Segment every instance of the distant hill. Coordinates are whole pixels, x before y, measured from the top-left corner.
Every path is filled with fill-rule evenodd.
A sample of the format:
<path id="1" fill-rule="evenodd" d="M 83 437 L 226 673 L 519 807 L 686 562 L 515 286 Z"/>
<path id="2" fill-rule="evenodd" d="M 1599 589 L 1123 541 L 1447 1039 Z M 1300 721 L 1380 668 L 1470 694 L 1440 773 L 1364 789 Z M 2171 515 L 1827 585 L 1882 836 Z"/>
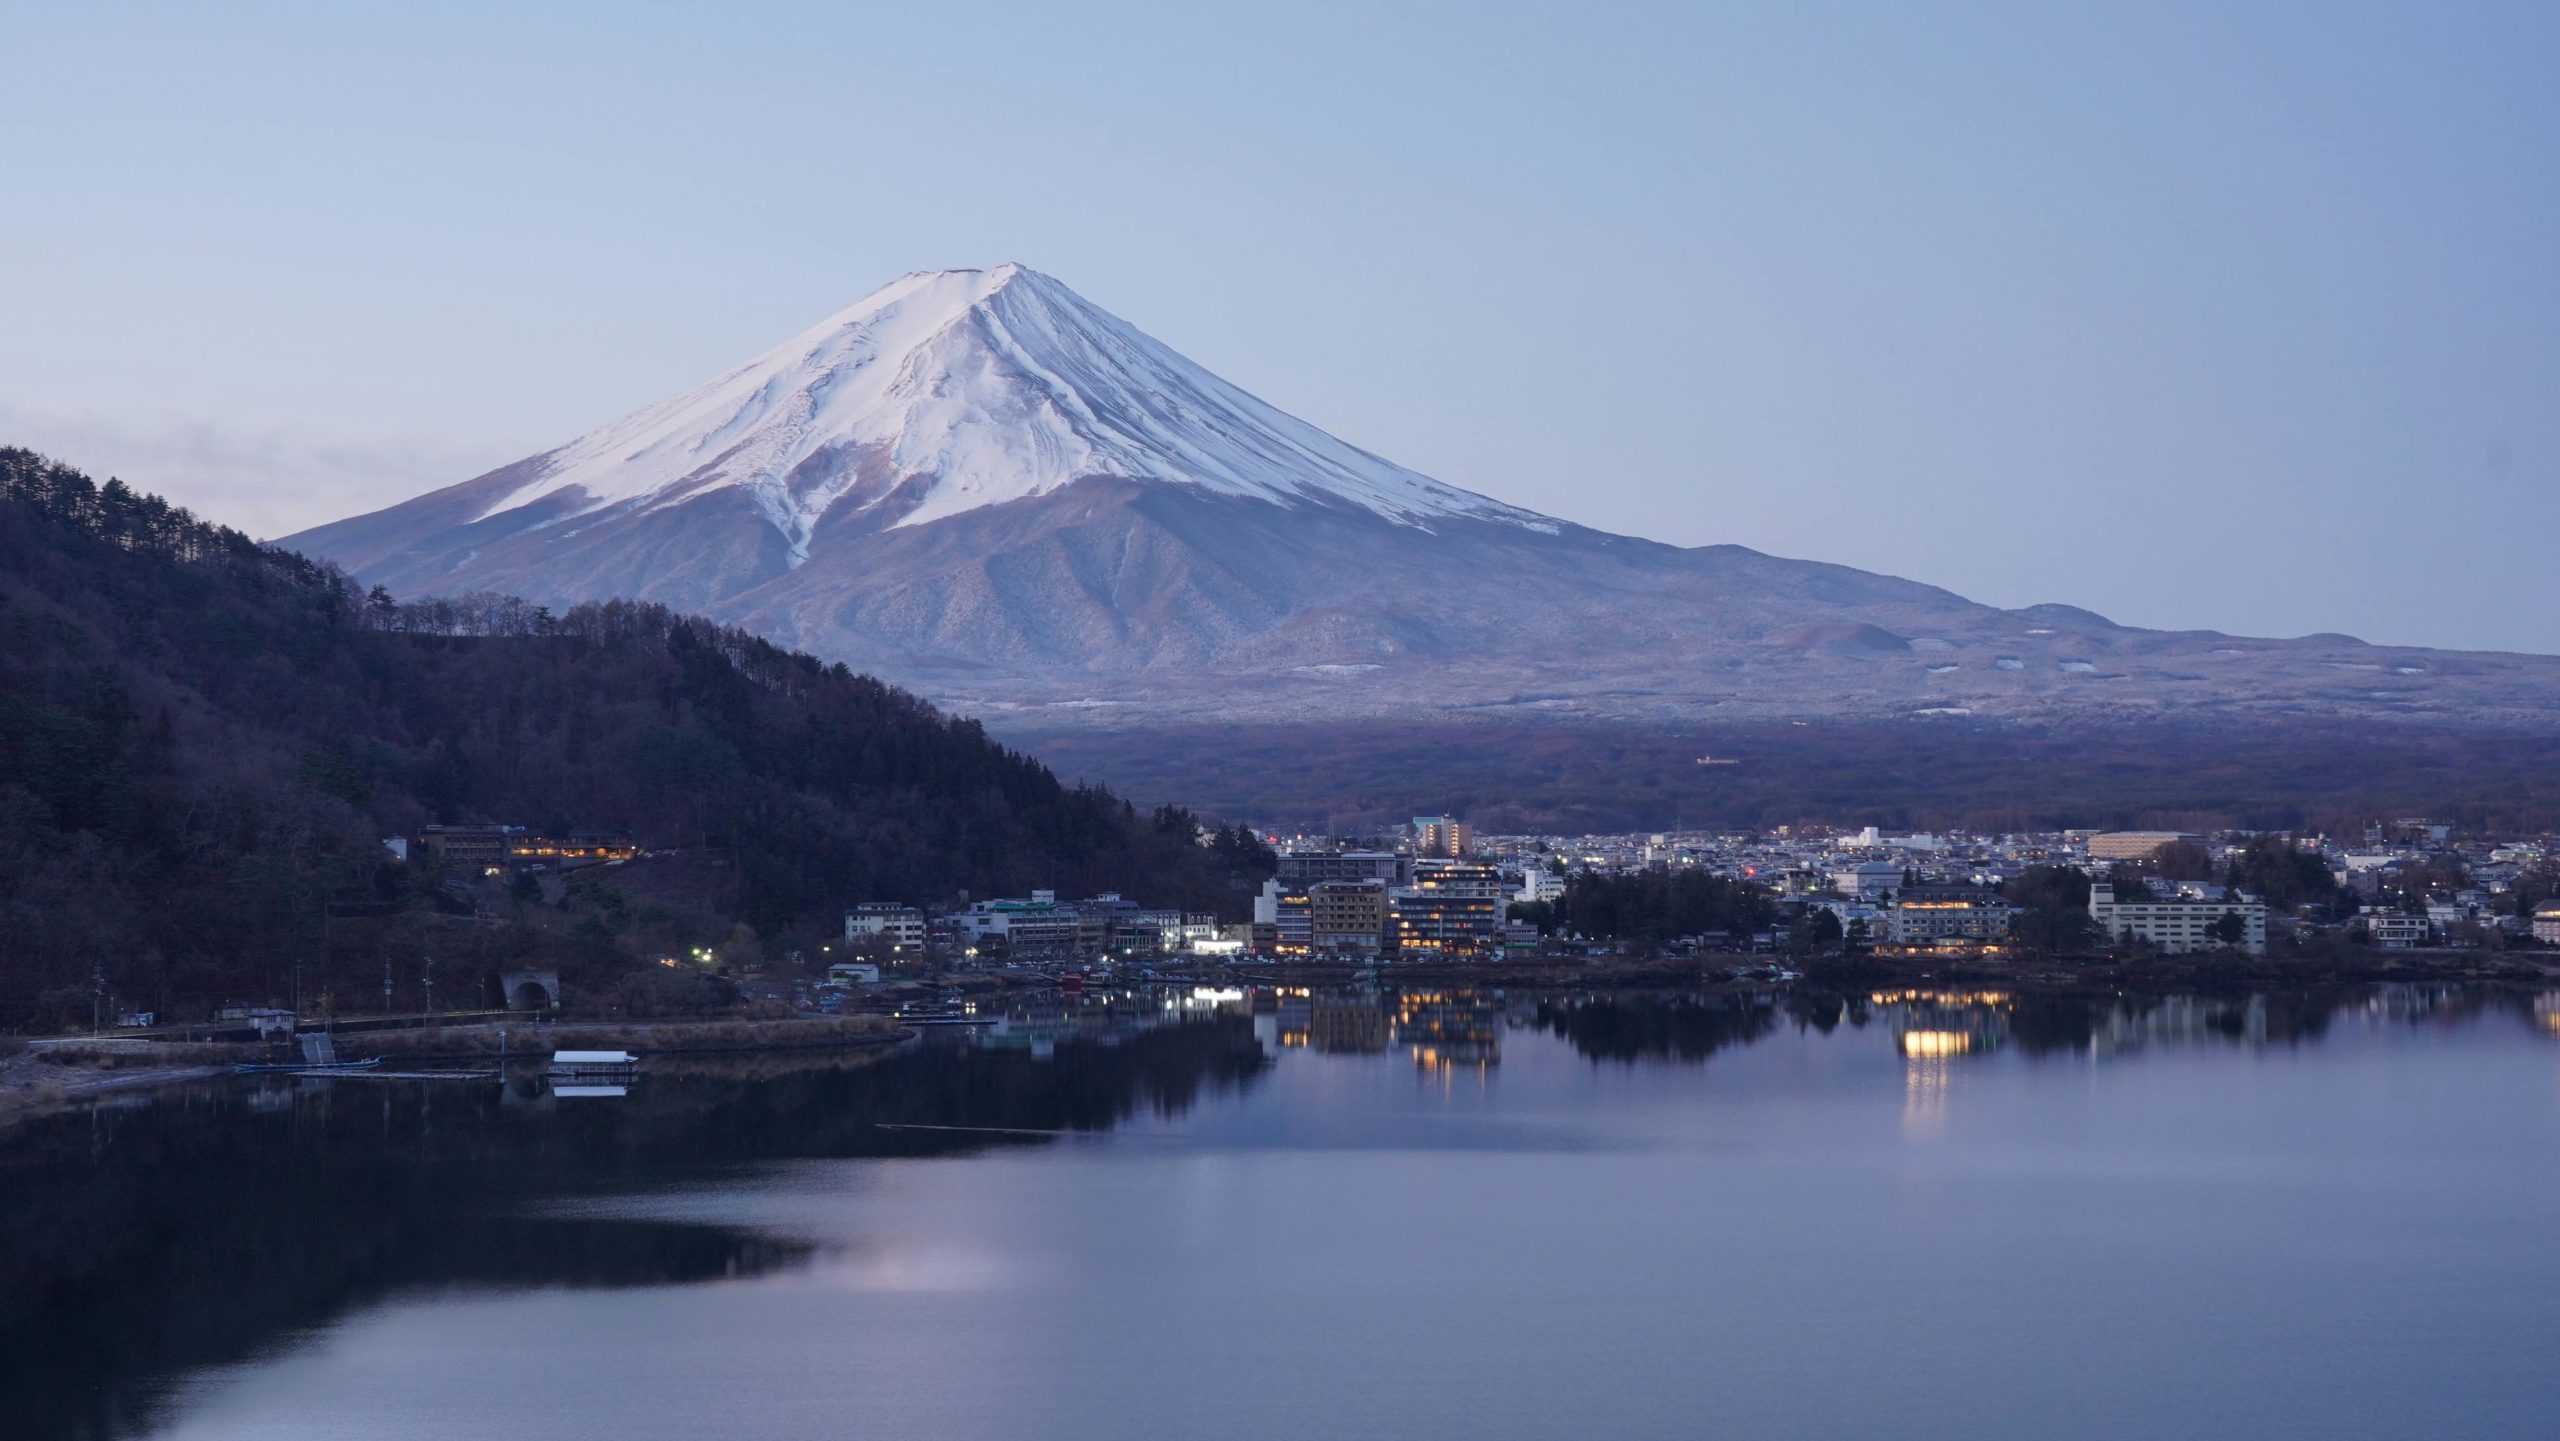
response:
<path id="1" fill-rule="evenodd" d="M 525 923 L 454 925 L 423 864 L 391 865 L 379 839 L 440 821 L 624 827 L 652 847 L 682 848 L 716 879 L 708 902 L 765 948 L 816 942 L 853 900 L 930 901 L 1054 886 L 1071 895 L 1115 887 L 1143 900 L 1240 914 L 1252 847 L 1201 847 L 1188 812 L 1142 815 L 1106 790 L 1064 785 L 1043 766 L 893 686 L 656 605 L 624 603 L 551 611 L 485 594 L 407 606 L 358 588 L 337 570 L 23 450 L 0 449 L 0 1025 L 87 1016 L 93 965 L 123 1004 L 146 1007 L 333 990 L 345 1005 L 378 998 L 386 959 L 410 986 L 419 955 L 443 948 L 449 986 L 512 956 L 573 960 L 600 977 L 676 941 L 676 922 L 606 885 L 526 909 Z"/>
<path id="2" fill-rule="evenodd" d="M 2377 646 L 2334 634 L 2280 640 L 2136 629 L 2065 604 L 2006 609 L 1898 578 L 1724 545 L 1686 548 L 1597 531 L 1511 506 L 1406 469 L 1267 405 L 1048 276 L 1012 265 L 909 274 L 744 364 L 541 453 L 377 512 L 310 529 L 286 542 L 406 597 L 493 589 L 560 606 L 618 596 L 665 602 L 885 676 L 994 722 L 1095 729 L 1212 721 L 1611 720 L 1667 724 L 1812 720 L 2394 721 L 2527 730 L 2560 719 L 2560 658 Z M 1517 403 L 1525 423 L 1560 428 L 1685 424 L 1681 416 L 1542 413 L 1534 326 L 1523 335 Z M 2163 586 L 2222 584 L 2169 554 L 2158 558 Z M 2109 546 L 2104 528 L 2049 538 L 2055 547 Z"/>
<path id="3" fill-rule="evenodd" d="M 1012 719 L 998 731 L 1065 774 L 1096 778 L 1140 799 L 1162 795 L 1281 832 L 1371 833 L 1418 814 L 1448 813 L 1472 820 L 1480 832 L 1562 834 L 1810 824 L 1998 833 L 2071 827 L 2312 830 L 2353 837 L 2372 821 L 2424 815 L 2481 836 L 2560 832 L 2560 734 L 2459 726 L 2304 720 L 2288 724 L 2037 724 L 1958 718 L 1797 723 L 1451 720 L 1178 724 L 1123 730 Z"/>

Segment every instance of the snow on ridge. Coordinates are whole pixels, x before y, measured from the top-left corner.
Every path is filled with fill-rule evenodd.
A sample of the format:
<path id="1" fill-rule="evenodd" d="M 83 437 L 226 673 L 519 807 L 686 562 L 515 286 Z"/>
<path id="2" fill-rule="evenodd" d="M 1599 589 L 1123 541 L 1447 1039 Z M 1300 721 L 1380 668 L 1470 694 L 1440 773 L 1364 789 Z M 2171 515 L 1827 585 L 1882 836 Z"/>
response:
<path id="1" fill-rule="evenodd" d="M 691 391 L 640 409 L 549 454 L 543 473 L 496 500 L 479 519 L 575 492 L 559 520 L 612 507 L 652 510 L 725 485 L 742 489 L 787 538 L 796 565 L 818 520 L 860 484 L 864 508 L 900 494 L 903 527 L 1046 493 L 1092 475 L 1192 484 L 1217 493 L 1289 504 L 1310 500 L 1350 502 L 1398 523 L 1426 528 L 1436 518 L 1480 518 L 1553 532 L 1556 522 L 1425 477 L 1337 439 L 1228 383 L 1046 276 L 1011 263 L 994 269 L 911 272 L 781 345 Z"/>

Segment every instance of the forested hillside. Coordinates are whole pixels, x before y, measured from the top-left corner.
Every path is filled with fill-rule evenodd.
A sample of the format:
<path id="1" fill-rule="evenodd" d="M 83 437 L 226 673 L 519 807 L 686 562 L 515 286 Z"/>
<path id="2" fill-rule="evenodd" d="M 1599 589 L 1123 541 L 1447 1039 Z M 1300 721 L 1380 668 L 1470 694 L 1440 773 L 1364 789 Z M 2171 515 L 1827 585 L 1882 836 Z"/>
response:
<path id="1" fill-rule="evenodd" d="M 0 1026 L 86 1017 L 95 972 L 125 1004 L 183 1008 L 221 996 L 279 995 L 287 984 L 378 997 L 384 964 L 441 943 L 457 971 L 573 943 L 488 913 L 463 926 L 426 866 L 392 864 L 379 840 L 429 823 L 483 821 L 626 828 L 648 846 L 693 852 L 721 877 L 715 904 L 765 943 L 817 937 L 847 902 L 1117 888 L 1152 903 L 1239 912 L 1256 857 L 1250 844 L 1200 847 L 1187 812 L 1140 813 L 1105 790 L 1065 786 L 1043 766 L 889 685 L 658 606 L 610 603 L 554 614 L 496 596 L 400 605 L 322 565 L 22 450 L 0 449 Z M 644 909 L 589 886 L 569 959 L 599 971 L 661 944 Z"/>

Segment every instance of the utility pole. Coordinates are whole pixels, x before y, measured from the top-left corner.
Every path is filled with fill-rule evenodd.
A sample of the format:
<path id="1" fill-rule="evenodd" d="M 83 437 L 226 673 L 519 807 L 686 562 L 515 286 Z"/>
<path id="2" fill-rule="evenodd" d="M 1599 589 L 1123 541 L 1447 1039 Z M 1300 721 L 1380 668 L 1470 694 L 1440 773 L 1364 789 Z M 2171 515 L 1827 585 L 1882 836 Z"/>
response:
<path id="1" fill-rule="evenodd" d="M 433 977 L 435 962 L 433 956 L 423 956 L 423 985 L 425 996 L 425 1005 L 430 1026 L 435 1024 L 434 984 Z"/>

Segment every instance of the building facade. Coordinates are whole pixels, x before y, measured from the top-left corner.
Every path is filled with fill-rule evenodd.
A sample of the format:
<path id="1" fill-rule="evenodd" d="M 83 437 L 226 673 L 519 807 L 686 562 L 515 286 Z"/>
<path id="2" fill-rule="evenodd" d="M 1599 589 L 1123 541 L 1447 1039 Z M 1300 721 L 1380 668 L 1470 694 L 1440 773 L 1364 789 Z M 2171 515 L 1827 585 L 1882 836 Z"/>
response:
<path id="1" fill-rule="evenodd" d="M 1415 839 L 1416 856 L 1450 859 L 1464 858 L 1472 853 L 1473 835 L 1471 824 L 1445 816 L 1415 817 L 1412 823 Z"/>
<path id="2" fill-rule="evenodd" d="M 2536 908 L 2531 917 L 2530 930 L 2535 940 L 2547 944 L 2560 944 L 2560 902 L 2545 902 Z"/>
<path id="3" fill-rule="evenodd" d="M 874 938 L 885 939 L 894 953 L 920 954 L 925 947 L 927 932 L 926 918 L 922 911 L 911 907 L 879 903 L 864 903 L 845 913 L 844 936 L 847 941 L 857 943 Z"/>
<path id="4" fill-rule="evenodd" d="M 1070 953 L 1083 946 L 1084 918 L 1075 908 L 1057 904 L 1053 891 L 1034 891 L 1030 900 L 1001 900 L 977 902 L 957 918 L 975 942 L 1000 941 L 1011 955 Z"/>
<path id="5" fill-rule="evenodd" d="M 1390 915 L 1387 885 L 1376 880 L 1322 882 L 1309 888 L 1308 895 L 1311 946 L 1314 951 L 1355 954 L 1375 954 L 1380 948 Z"/>
<path id="6" fill-rule="evenodd" d="M 1498 949 L 1509 893 L 1497 868 L 1478 864 L 1443 860 L 1417 864 L 1413 884 L 1391 890 L 1388 901 L 1394 912 L 1394 932 L 1399 952 L 1409 958 L 1482 953 Z"/>
<path id="7" fill-rule="evenodd" d="M 2092 885 L 2089 912 L 2094 925 L 2111 940 L 2146 942 L 2171 955 L 2218 948 L 2227 944 L 2214 933 L 2226 915 L 2238 914 L 2242 926 L 2236 948 L 2251 954 L 2265 953 L 2267 907 L 2256 901 L 2164 901 L 2116 902 L 2113 885 L 2102 881 Z"/>
<path id="8" fill-rule="evenodd" d="M 2087 841 L 2088 853 L 2093 860 L 2137 861 L 2149 858 L 2173 843 L 2198 839 L 2190 833 L 2167 831 L 2125 831 L 2095 833 Z"/>
<path id="9" fill-rule="evenodd" d="M 1922 945 L 1951 940 L 1982 942 L 2006 936 L 2014 910 L 1996 892 L 1976 886 L 1926 886 L 1907 888 L 1894 897 L 1887 916 L 1890 939 L 1901 945 Z"/>
<path id="10" fill-rule="evenodd" d="M 2397 911 L 2366 908 L 2359 917 L 2366 929 L 2368 942 L 2385 949 L 2406 949 L 2417 945 L 2429 938 L 2433 928 L 2427 917 L 2420 915 L 2409 915 Z"/>
<path id="11" fill-rule="evenodd" d="M 576 830 L 558 834 L 534 832 L 520 826 L 489 825 L 485 826 L 431 826 L 423 828 L 416 838 L 418 847 L 450 865 L 490 868 L 531 866 L 633 859 L 640 851 L 628 833 L 598 830 Z"/>
<path id="12" fill-rule="evenodd" d="M 1377 880 L 1390 885 L 1400 884 L 1409 876 L 1409 858 L 1387 851 L 1302 850 L 1286 852 L 1277 858 L 1276 880 L 1283 889 L 1299 891 L 1318 882 L 1341 880 Z"/>
<path id="13" fill-rule="evenodd" d="M 1526 903 L 1555 900 L 1562 897 L 1567 889 L 1566 877 L 1542 866 L 1530 865 L 1523 872 L 1522 884 L 1516 894 L 1517 899 Z"/>

